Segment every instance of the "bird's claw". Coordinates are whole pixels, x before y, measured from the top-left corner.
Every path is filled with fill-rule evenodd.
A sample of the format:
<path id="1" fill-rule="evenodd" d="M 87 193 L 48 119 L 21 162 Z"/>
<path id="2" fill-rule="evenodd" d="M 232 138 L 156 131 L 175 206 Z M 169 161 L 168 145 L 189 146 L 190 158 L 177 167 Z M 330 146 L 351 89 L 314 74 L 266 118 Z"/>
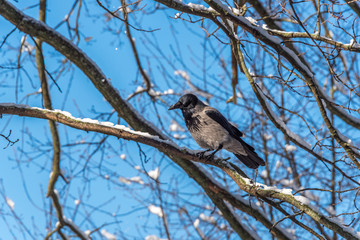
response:
<path id="1" fill-rule="evenodd" d="M 214 155 L 212 154 L 209 155 L 205 157 L 205 161 L 207 162 L 214 159 Z"/>
<path id="2" fill-rule="evenodd" d="M 206 150 L 201 152 L 196 153 L 196 155 L 199 159 L 203 159 L 207 162 L 214 159 L 214 155 L 217 151 L 214 152 L 206 156 L 205 157 L 205 153 L 211 151 L 211 149 Z"/>
<path id="3" fill-rule="evenodd" d="M 204 151 L 196 153 L 196 155 L 199 159 L 203 159 L 206 157 L 204 156 L 207 151 Z"/>

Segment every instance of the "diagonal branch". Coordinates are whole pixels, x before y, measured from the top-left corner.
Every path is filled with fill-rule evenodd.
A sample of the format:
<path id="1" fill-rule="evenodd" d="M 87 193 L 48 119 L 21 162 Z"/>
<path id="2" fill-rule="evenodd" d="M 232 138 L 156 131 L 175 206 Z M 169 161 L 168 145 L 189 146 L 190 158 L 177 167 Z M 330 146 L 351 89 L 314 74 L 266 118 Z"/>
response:
<path id="1" fill-rule="evenodd" d="M 355 0 L 345 0 L 345 1 L 350 7 L 358 16 L 359 18 L 360 16 L 360 6 L 356 3 L 359 1 Z"/>
<path id="2" fill-rule="evenodd" d="M 169 140 L 163 140 L 158 137 L 142 132 L 134 131 L 122 125 L 115 125 L 109 122 L 100 122 L 90 119 L 81 119 L 72 117 L 70 113 L 57 110 L 51 110 L 36 108 L 31 108 L 23 105 L 7 104 L 0 104 L 0 114 L 8 114 L 31 117 L 52 120 L 80 130 L 96 132 L 114 136 L 120 138 L 145 144 L 156 148 L 171 158 L 177 163 L 208 193 L 210 198 L 219 209 L 223 209 L 223 214 L 237 233 L 241 236 L 251 236 L 237 219 L 233 214 L 233 212 L 227 211 L 223 204 L 224 199 L 230 202 L 236 198 L 224 188 L 217 183 L 213 181 L 209 174 L 206 174 L 205 171 L 190 161 L 205 163 L 209 163 L 205 160 L 200 160 L 196 154 L 197 151 L 186 150 L 177 146 L 176 144 Z M 260 213 L 255 210 L 250 210 L 251 207 L 244 207 L 244 204 L 237 200 L 236 206 L 240 206 L 239 209 L 248 213 L 263 224 L 270 229 L 272 225 L 271 221 L 267 220 L 264 216 L 260 216 Z M 276 236 L 282 239 L 288 239 L 285 233 L 280 229 L 273 229 L 272 233 Z M 231 168 L 227 162 L 215 161 L 208 164 L 223 168 Z M 53 197 L 53 191 L 50 196 Z M 221 195 L 217 194 L 221 191 Z M 232 168 L 235 172 L 237 171 Z"/>
<path id="3" fill-rule="evenodd" d="M 47 42 L 79 67 L 89 78 L 106 99 L 118 113 L 120 117 L 123 117 L 134 129 L 143 131 L 161 137 L 153 137 L 147 138 L 143 135 L 137 135 L 133 131 L 129 132 L 115 127 L 105 126 L 101 126 L 97 123 L 91 123 L 70 118 L 68 115 L 57 112 L 31 108 L 17 108 L 9 106 L 5 106 L 1 107 L 0 112 L 10 111 L 8 113 L 23 115 L 27 114 L 42 118 L 58 121 L 73 127 L 77 126 L 80 130 L 86 128 L 97 130 L 104 133 L 115 136 L 120 136 L 124 135 L 130 140 L 142 140 L 146 144 L 153 144 L 171 158 L 177 164 L 204 189 L 208 189 L 209 176 L 204 176 L 193 162 L 185 160 L 199 161 L 193 153 L 177 148 L 169 141 L 160 139 L 167 139 L 159 130 L 140 116 L 127 102 L 123 100 L 97 65 L 83 52 L 77 47 L 58 33 L 44 24 L 39 22 L 32 18 L 25 15 L 5 0 L 0 0 L 0 14 L 9 20 L 21 30 L 39 38 Z M 272 196 L 272 190 L 263 189 L 266 193 L 256 190 L 259 185 L 246 185 L 246 182 L 237 171 L 222 162 L 215 162 L 216 165 L 228 173 L 237 182 L 241 189 L 250 192 L 250 189 L 255 189 L 255 194 L 267 199 Z M 324 226 L 329 226 L 341 232 L 337 224 L 333 225 L 329 224 Z M 234 220 L 233 224 L 239 224 L 235 217 L 229 215 L 228 219 Z M 301 202 L 294 200 L 294 206 L 301 207 Z M 325 217 L 321 220 L 321 224 L 328 223 Z M 305 213 L 312 214 L 312 210 L 306 209 Z M 349 232 L 344 230 L 344 233 L 338 233 L 348 236 Z M 208 16 L 213 16 L 213 12 L 208 12 Z M 177 0 L 175 4 L 181 4 Z M 212 199 L 212 196 L 208 196 Z M 232 214 L 231 212 L 226 214 Z"/>
<path id="4" fill-rule="evenodd" d="M 325 107 L 337 115 L 347 123 L 357 128 L 360 128 L 360 120 L 348 114 L 342 109 L 334 105 L 330 99 L 322 90 L 314 75 L 309 67 L 305 65 L 293 50 L 285 46 L 281 45 L 281 40 L 272 36 L 262 28 L 249 22 L 244 16 L 236 16 L 228 7 L 217 1 L 207 0 L 204 1 L 212 7 L 211 11 L 207 8 L 199 4 L 196 8 L 192 8 L 187 5 L 183 4 L 183 6 L 178 6 L 177 10 L 183 10 L 189 13 L 197 12 L 195 15 L 205 16 L 204 12 L 208 11 L 209 14 L 214 10 L 220 14 L 225 20 L 231 21 L 241 27 L 246 31 L 253 35 L 253 36 L 271 47 L 287 60 L 300 74 L 304 76 L 306 83 L 312 92 L 315 99 L 318 105 L 320 113 L 331 135 L 341 146 L 358 169 L 360 169 L 360 162 L 355 158 L 360 158 L 360 156 L 348 143 L 339 131 L 334 127 L 326 113 Z M 171 6 L 173 1 L 165 0 L 156 0 L 164 5 Z M 229 36 L 234 33 L 224 32 Z M 215 23 L 214 16 L 208 19 L 212 19 Z M 201 9 L 201 12 L 196 10 Z"/>
<path id="5" fill-rule="evenodd" d="M 147 133 L 135 131 L 121 125 L 115 125 L 109 122 L 100 122 L 96 120 L 88 119 L 81 119 L 72 117 L 70 113 L 57 110 L 51 110 L 36 108 L 31 108 L 23 105 L 9 104 L 0 104 L 0 114 L 8 114 L 46 119 L 50 119 L 74 128 L 86 131 L 93 131 L 145 144 L 156 148 L 172 159 L 179 165 L 202 186 L 207 193 L 210 189 L 214 194 L 207 194 L 220 210 L 224 207 L 218 202 L 217 193 L 223 189 L 217 184 L 198 167 L 192 161 L 205 163 L 205 160 L 200 159 L 196 156 L 196 152 L 182 148 L 179 148 L 176 144 L 169 140 L 160 139 L 158 136 L 154 136 Z M 349 229 L 326 217 L 315 208 L 308 204 L 310 200 L 300 196 L 294 196 L 291 189 L 278 189 L 275 187 L 271 187 L 258 183 L 253 183 L 250 179 L 246 178 L 227 162 L 217 159 L 208 163 L 219 168 L 225 172 L 235 181 L 239 188 L 253 196 L 257 196 L 265 201 L 271 201 L 271 199 L 277 199 L 292 205 L 300 211 L 305 213 L 316 221 L 347 239 L 360 239 L 353 230 Z M 223 212 L 224 216 L 230 223 L 239 236 L 243 236 L 241 223 L 237 220 L 232 211 Z"/>
<path id="6" fill-rule="evenodd" d="M 17 142 L 20 140 L 18 139 L 17 139 L 14 141 L 10 140 L 11 130 L 10 130 L 8 135 L 6 136 L 2 134 L 0 134 L 0 136 L 4 138 L 4 139 L 8 141 L 8 144 L 2 149 L 6 149 L 9 145 L 12 146 Z"/>
<path id="7" fill-rule="evenodd" d="M 266 44 L 271 47 L 286 59 L 300 74 L 304 76 L 306 83 L 312 92 L 318 106 L 321 115 L 331 135 L 342 147 L 346 152 L 349 157 L 358 169 L 360 169 L 360 162 L 355 158 L 360 158 L 360 156 L 343 138 L 340 132 L 334 127 L 326 113 L 325 105 L 322 100 L 327 100 L 327 97 L 324 97 L 324 93 L 321 89 L 310 68 L 304 64 L 296 54 L 290 48 L 281 45 L 280 39 L 275 38 L 267 33 L 264 29 L 259 26 L 254 26 L 245 18 L 241 16 L 236 16 L 225 6 L 219 2 L 215 2 L 211 0 L 205 0 L 211 7 L 221 14 L 224 18 L 237 24 L 256 38 L 260 40 Z M 326 106 L 330 106 L 332 104 L 327 103 Z M 360 123 L 359 125 L 356 127 L 360 127 Z"/>
<path id="8" fill-rule="evenodd" d="M 153 135 L 160 136 L 159 139 L 168 139 L 164 134 L 153 125 L 138 114 L 132 107 L 132 106 L 121 98 L 117 90 L 113 88 L 110 81 L 106 77 L 99 67 L 82 51 L 75 45 L 56 31 L 52 29 L 45 24 L 24 14 L 8 2 L 4 0 L 0 0 L 0 14 L 16 26 L 22 31 L 36 37 L 52 46 L 76 65 L 87 75 L 94 85 L 120 116 L 132 127 L 137 130 L 147 132 Z M 197 173 L 199 171 L 191 162 L 183 161 L 183 159 L 169 155 L 170 158 L 176 163 L 191 177 L 204 188 L 200 183 L 208 178 L 201 179 Z M 57 121 L 57 118 L 47 118 L 49 119 Z M 42 118 L 46 118 L 46 116 L 42 114 Z M 235 222 L 232 224 L 239 224 L 241 223 Z"/>
<path id="9" fill-rule="evenodd" d="M 97 65 L 78 47 L 59 33 L 45 24 L 23 13 L 7 1 L 5 0 L 0 0 L 0 14 L 9 21 L 19 28 L 18 29 L 39 39 L 49 44 L 75 64 L 88 77 L 103 96 L 118 113 L 127 122 L 135 129 L 149 132 L 154 135 L 158 135 L 162 133 L 158 130 L 142 117 L 125 101 L 121 98 L 117 90 L 112 85 L 110 81 Z M 161 138 L 166 138 L 163 134 Z"/>

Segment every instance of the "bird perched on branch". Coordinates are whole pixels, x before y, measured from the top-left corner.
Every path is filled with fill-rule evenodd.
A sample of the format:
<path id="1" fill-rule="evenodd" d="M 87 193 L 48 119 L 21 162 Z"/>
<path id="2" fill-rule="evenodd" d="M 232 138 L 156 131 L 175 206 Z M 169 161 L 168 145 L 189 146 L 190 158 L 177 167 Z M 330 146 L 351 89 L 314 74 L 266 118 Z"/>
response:
<path id="1" fill-rule="evenodd" d="M 217 110 L 205 104 L 192 94 L 186 94 L 180 98 L 178 102 L 171 106 L 168 110 L 180 109 L 184 117 L 185 123 L 193 138 L 200 146 L 206 150 L 198 154 L 199 157 L 203 158 L 205 153 L 214 150 L 211 154 L 206 157 L 207 160 L 212 159 L 215 153 L 224 148 L 230 152 L 234 153 L 236 157 L 248 167 L 254 169 L 258 168 L 259 165 L 264 166 L 265 164 L 264 160 L 259 157 L 252 146 L 251 146 L 241 139 L 243 133 L 241 132 L 232 124 Z"/>

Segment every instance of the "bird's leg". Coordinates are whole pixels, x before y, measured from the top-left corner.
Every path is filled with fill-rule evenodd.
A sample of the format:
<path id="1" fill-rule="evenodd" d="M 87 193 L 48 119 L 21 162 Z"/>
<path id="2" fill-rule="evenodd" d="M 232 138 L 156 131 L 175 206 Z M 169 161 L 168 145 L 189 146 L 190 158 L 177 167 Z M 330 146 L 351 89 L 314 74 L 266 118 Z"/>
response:
<path id="1" fill-rule="evenodd" d="M 207 161 L 211 160 L 212 158 L 213 160 L 214 155 L 220 150 L 224 147 L 223 146 L 221 143 L 218 148 L 208 156 L 206 158 Z"/>
<path id="2" fill-rule="evenodd" d="M 204 158 L 204 154 L 207 152 L 213 150 L 211 149 L 207 149 L 207 150 L 197 153 L 196 154 L 197 157 L 201 159 Z"/>

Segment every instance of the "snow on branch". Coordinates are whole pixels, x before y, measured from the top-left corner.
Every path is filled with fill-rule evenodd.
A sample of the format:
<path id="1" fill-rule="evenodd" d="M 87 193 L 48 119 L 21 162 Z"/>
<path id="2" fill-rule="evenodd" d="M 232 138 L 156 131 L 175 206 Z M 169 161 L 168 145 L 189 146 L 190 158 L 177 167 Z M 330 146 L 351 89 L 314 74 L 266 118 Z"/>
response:
<path id="1" fill-rule="evenodd" d="M 244 187 L 250 187 L 250 192 L 255 191 L 259 196 L 278 199 L 283 201 L 289 203 L 297 208 L 301 211 L 305 213 L 316 221 L 344 237 L 346 239 L 360 239 L 360 232 L 356 232 L 354 229 L 343 224 L 341 222 L 338 218 L 334 217 L 328 217 L 321 213 L 319 209 L 311 204 L 311 200 L 309 198 L 302 196 L 294 196 L 292 193 L 293 189 L 279 189 L 274 186 L 269 186 L 259 183 L 249 182 L 249 179 L 243 178 L 243 180 L 246 186 Z"/>
<path id="2" fill-rule="evenodd" d="M 332 45 L 337 48 L 342 48 L 342 49 L 356 52 L 360 52 L 360 44 L 355 42 L 352 38 L 350 42 L 351 43 L 346 44 L 332 39 L 324 36 L 322 36 L 317 33 L 309 34 L 305 32 L 289 32 L 273 29 L 268 28 L 267 26 L 263 26 L 263 28 L 269 32 L 271 34 L 285 38 L 313 38 L 314 40 L 318 40 L 325 43 Z"/>
<path id="3" fill-rule="evenodd" d="M 158 144 L 165 143 L 174 147 L 180 149 L 175 143 L 170 140 L 164 140 L 159 137 L 145 132 L 137 131 L 131 129 L 123 125 L 115 125 L 111 122 L 101 122 L 97 120 L 88 118 L 77 118 L 72 116 L 69 112 L 58 110 L 51 110 L 34 107 L 31 107 L 24 105 L 8 103 L 0 103 L 0 114 L 10 114 L 15 115 L 32 117 L 46 119 L 56 121 L 77 129 L 80 129 L 86 131 L 92 131 L 106 134 L 114 136 L 128 140 L 132 140 L 140 142 L 145 144 L 152 145 L 151 142 L 154 144 L 155 140 Z"/>
<path id="4" fill-rule="evenodd" d="M 280 239 L 292 239 L 294 238 L 284 231 L 281 227 L 277 226 L 273 227 L 273 224 L 263 212 L 263 210 L 259 209 L 255 206 L 249 204 L 249 200 L 245 199 L 238 194 L 234 194 L 227 191 L 225 187 L 212 177 L 212 175 L 204 168 L 200 164 L 196 163 L 195 164 L 202 174 L 206 176 L 210 181 L 213 186 L 211 187 L 216 189 L 216 196 L 221 196 L 224 202 L 232 205 L 230 209 L 235 208 L 240 210 L 255 218 L 255 219 L 263 224 L 266 228 L 270 229 L 275 236 Z M 238 222 L 241 226 L 241 221 L 238 216 L 235 212 L 228 209 L 235 218 L 234 220 Z M 247 178 L 243 178 L 248 182 L 252 182 L 253 181 Z M 273 203 L 269 199 L 268 202 Z M 227 205 L 226 208 L 230 208 Z M 224 216 L 224 212 L 223 213 Z"/>
<path id="5" fill-rule="evenodd" d="M 360 163 L 356 158 L 360 156 L 360 154 L 351 147 L 341 136 L 332 124 L 326 113 L 325 107 L 341 118 L 345 122 L 357 128 L 360 128 L 360 120 L 348 114 L 342 109 L 332 102 L 325 92 L 322 91 L 309 66 L 305 65 L 294 51 L 288 47 L 282 44 L 282 40 L 271 35 L 263 28 L 257 25 L 253 22 L 242 16 L 235 15 L 228 6 L 224 5 L 220 0 L 205 0 L 208 5 L 213 9 L 220 14 L 224 21 L 231 21 L 244 29 L 255 37 L 271 47 L 287 60 L 303 76 L 314 96 L 318 105 L 321 114 L 328 129 L 332 136 L 344 149 L 347 153 L 349 157 L 360 170 Z M 232 34 L 222 28 L 229 37 Z M 208 17 L 211 19 L 218 24 L 216 18 Z M 168 1 L 166 1 L 168 6 L 173 7 Z M 164 1 L 157 1 L 162 3 Z"/>
<path id="6" fill-rule="evenodd" d="M 53 120 L 71 127 L 87 131 L 93 131 L 110 135 L 117 137 L 142 143 L 155 147 L 166 154 L 175 157 L 175 156 L 185 158 L 189 160 L 194 160 L 199 162 L 203 162 L 206 160 L 201 160 L 196 157 L 196 151 L 189 150 L 184 148 L 179 148 L 176 144 L 169 140 L 160 139 L 158 136 L 154 136 L 147 133 L 132 130 L 122 125 L 115 125 L 110 122 L 101 122 L 97 120 L 88 118 L 81 119 L 73 117 L 69 112 L 58 110 L 51 110 L 8 103 L 0 103 L 0 114 L 8 114 Z M 247 212 L 257 218 L 262 214 L 254 210 L 249 206 L 244 207 L 244 201 L 240 201 L 234 196 L 227 192 L 223 186 L 214 179 L 199 165 L 197 164 L 192 167 L 192 171 L 198 171 L 197 175 L 202 174 L 201 181 L 207 180 L 206 188 L 209 188 L 209 183 L 210 181 L 212 186 L 210 189 L 217 192 L 221 189 L 223 196 L 236 202 L 237 201 L 236 205 L 248 209 Z M 228 168 L 234 170 L 227 162 L 221 164 L 215 161 L 210 164 L 212 164 L 221 168 Z M 262 223 L 266 226 L 271 226 L 271 222 L 262 215 Z M 51 192 L 50 197 L 54 198 L 55 205 L 57 200 L 55 192 Z M 276 235 L 286 235 L 280 229 L 276 229 Z M 63 224 L 68 224 L 65 220 L 63 219 Z"/>
<path id="7" fill-rule="evenodd" d="M 261 89 L 256 84 L 253 75 L 251 74 L 246 66 L 244 58 L 242 53 L 240 49 L 236 46 L 237 50 L 239 65 L 243 70 L 251 86 L 263 109 L 276 128 L 280 129 L 290 140 L 317 158 L 329 164 L 332 164 L 331 161 L 325 158 L 319 154 L 313 151 L 312 146 L 304 140 L 299 136 L 291 131 L 281 119 L 277 117 L 275 113 L 274 113 L 266 100 L 266 98 Z M 338 166 L 334 165 L 337 171 L 338 171 L 345 177 L 359 186 L 359 183 L 350 176 L 349 176 L 341 169 Z"/>
<path id="8" fill-rule="evenodd" d="M 311 201 L 309 198 L 302 196 L 296 196 L 292 194 L 293 189 L 287 188 L 280 189 L 275 186 L 269 186 L 259 183 L 255 183 L 251 180 L 240 175 L 238 172 L 231 168 L 224 168 L 223 170 L 228 173 L 241 189 L 264 200 L 272 202 L 272 199 L 277 199 L 292 205 L 312 218 L 316 221 L 344 237 L 350 239 L 360 239 L 360 233 L 356 232 L 352 229 L 342 225 L 336 218 L 329 218 L 324 215 L 315 207 L 311 205 Z M 227 202 L 231 203 L 231 205 L 241 210 L 246 212 L 243 205 L 245 201 L 239 196 L 231 194 L 225 198 Z M 196 164 L 201 171 L 208 176 L 208 177 L 217 188 L 218 194 L 224 194 L 221 185 L 216 180 L 212 178 L 210 173 L 200 166 Z M 258 218 L 266 227 L 266 223 L 262 221 L 259 217 L 264 215 L 259 211 L 257 211 L 255 207 L 250 207 L 251 211 L 255 212 Z M 283 234 L 291 237 L 286 233 L 280 232 Z M 280 228 L 276 230 L 282 231 L 282 229 Z"/>
<path id="9" fill-rule="evenodd" d="M 236 24 L 275 50 L 292 64 L 305 78 L 311 85 L 315 85 L 315 88 L 311 91 L 317 91 L 313 94 L 318 94 L 326 103 L 326 107 L 331 111 L 342 119 L 342 120 L 356 128 L 360 129 L 360 119 L 353 116 L 334 104 L 329 100 L 331 99 L 326 93 L 322 91 L 318 83 L 315 78 L 313 73 L 309 66 L 305 65 L 293 50 L 282 44 L 282 40 L 272 35 L 276 30 L 272 30 L 266 27 L 264 28 L 260 26 L 250 18 L 239 16 L 236 11 L 230 7 L 225 5 L 219 0 L 214 1 L 206 0 L 210 7 L 208 9 L 202 5 L 198 6 L 197 4 L 183 4 L 182 2 L 174 0 L 155 0 L 173 9 L 174 9 L 194 15 L 202 16 L 210 19 L 214 21 L 218 21 L 213 17 L 220 15 L 229 22 L 230 21 Z M 359 44 L 351 40 L 350 44 L 343 44 L 344 49 L 360 50 Z M 319 100 L 319 104 L 323 105 Z M 342 140 L 338 138 L 337 140 Z"/>
<path id="10" fill-rule="evenodd" d="M 321 115 L 332 137 L 340 144 L 357 168 L 360 169 L 360 162 L 355 158 L 360 158 L 360 154 L 351 147 L 340 135 L 331 122 L 326 112 L 324 101 L 326 102 L 326 107 L 350 125 L 360 128 L 360 120 L 356 118 L 354 123 L 354 117 L 350 117 L 343 111 L 339 110 L 339 108 L 330 102 L 328 96 L 322 91 L 313 74 L 310 68 L 304 64 L 295 52 L 291 49 L 281 44 L 281 39 L 271 36 L 269 33 L 259 26 L 252 23 L 243 16 L 236 16 L 221 2 L 217 0 L 215 1 L 205 0 L 208 4 L 221 14 L 224 19 L 232 21 L 240 26 L 255 37 L 274 49 L 282 56 L 303 76 L 316 101 Z M 240 42 L 237 44 L 233 44 L 233 49 L 240 66 L 243 70 L 247 69 L 240 49 L 238 45 Z M 252 89 L 255 89 L 254 85 Z"/>
<path id="11" fill-rule="evenodd" d="M 327 108 L 338 116 L 344 121 L 349 124 L 359 129 L 360 129 L 360 119 L 354 117 L 339 107 L 333 104 L 330 97 L 324 92 L 315 77 L 310 68 L 304 64 L 293 50 L 282 44 L 281 45 L 282 40 L 270 35 L 266 30 L 260 26 L 253 23 L 244 17 L 240 16 L 236 16 L 230 11 L 226 8 L 222 8 L 228 13 L 225 17 L 229 17 L 241 26 L 247 31 L 252 34 L 257 38 L 272 47 L 280 54 L 284 57 L 304 76 L 307 81 L 315 86 L 316 91 L 313 90 L 314 95 L 318 94 L 326 103 Z M 350 46 L 354 46 L 358 47 L 358 45 L 353 44 Z"/>
<path id="12" fill-rule="evenodd" d="M 0 14 L 10 22 L 16 26 L 19 30 L 47 43 L 53 47 L 67 58 L 73 63 L 90 79 L 93 84 L 116 111 L 119 115 L 135 129 L 148 132 L 154 135 L 159 135 L 166 140 L 167 137 L 161 133 L 158 129 L 140 115 L 128 102 L 123 100 L 116 89 L 112 86 L 111 81 L 102 71 L 98 65 L 84 52 L 70 40 L 66 38 L 58 32 L 44 23 L 33 18 L 25 14 L 10 3 L 4 0 L 0 0 Z"/>
<path id="13" fill-rule="evenodd" d="M 188 13 L 194 15 L 206 17 L 211 18 L 215 15 L 219 14 L 211 8 L 208 8 L 202 5 L 193 3 L 185 4 L 182 1 L 178 0 L 156 0 L 156 2 L 158 2 L 167 6 L 170 8 L 175 9 L 182 12 Z M 177 17 L 175 16 L 175 18 L 179 18 Z"/>
<path id="14" fill-rule="evenodd" d="M 172 158 L 182 158 L 199 162 L 206 162 L 195 155 L 197 151 L 193 151 L 178 147 L 176 144 L 169 140 L 164 140 L 151 134 L 132 130 L 122 125 L 115 125 L 110 122 L 100 122 L 97 120 L 86 118 L 82 119 L 73 117 L 69 112 L 58 110 L 50 110 L 14 104 L 2 103 L 0 106 L 0 114 L 8 114 L 46 119 L 53 120 L 71 127 L 87 131 L 92 131 L 106 134 L 133 141 L 139 142 L 156 148 Z M 244 177 L 234 168 L 229 163 L 219 160 L 214 160 L 209 163 L 220 168 L 228 174 L 238 185 L 241 189 L 251 194 L 268 200 L 273 199 L 279 199 L 292 205 L 305 213 L 320 223 L 336 232 L 342 236 L 351 239 L 358 239 L 355 234 L 348 229 L 328 219 L 310 205 L 308 205 L 308 200 L 304 201 L 304 197 L 301 198 L 291 195 L 292 189 L 278 189 L 275 187 L 270 187 L 263 184 L 254 183 L 249 179 Z M 226 191 L 222 191 L 222 186 L 212 178 L 210 174 L 208 173 L 198 165 L 194 165 L 199 174 L 203 175 L 202 180 L 206 179 L 211 182 L 212 186 L 215 187 L 215 192 L 220 192 L 225 195 L 229 194 L 230 199 L 236 198 Z M 50 195 L 54 199 L 54 193 Z"/>
<path id="15" fill-rule="evenodd" d="M 96 64 L 80 49 L 69 40 L 56 31 L 45 24 L 31 17 L 26 15 L 11 4 L 4 0 L 0 0 L 0 14 L 10 22 L 14 24 L 19 30 L 31 35 L 49 44 L 71 61 L 91 80 L 94 85 L 121 117 L 134 129 L 144 132 L 148 132 L 150 136 L 139 135 L 134 132 L 125 131 L 125 129 L 119 129 L 109 123 L 108 126 L 94 122 L 90 119 L 83 121 L 71 117 L 71 114 L 63 114 L 58 111 L 57 113 L 39 109 L 33 109 L 22 106 L 17 106 L 10 104 L 11 106 L 2 105 L 0 108 L 0 113 L 6 113 L 39 118 L 50 119 L 80 129 L 88 131 L 96 131 L 130 140 L 138 141 L 156 147 L 167 155 L 185 171 L 192 178 L 205 189 L 208 187 L 200 184 L 208 179 L 198 178 L 199 171 L 193 163 L 189 161 L 184 161 L 184 159 L 190 160 L 201 161 L 195 156 L 195 152 L 185 151 L 176 147 L 168 142 L 161 142 L 160 140 L 150 137 L 156 135 L 164 139 L 168 139 L 162 132 L 141 116 L 128 102 L 123 100 L 116 89 L 113 88 L 110 81 Z M 176 1 L 171 4 L 184 5 Z M 214 199 L 216 195 L 209 195 L 210 199 Z M 206 189 L 213 192 L 213 189 Z M 216 200 L 213 204 L 217 205 Z M 188 7 L 191 12 L 192 8 Z M 213 15 L 208 14 L 209 17 Z"/>

